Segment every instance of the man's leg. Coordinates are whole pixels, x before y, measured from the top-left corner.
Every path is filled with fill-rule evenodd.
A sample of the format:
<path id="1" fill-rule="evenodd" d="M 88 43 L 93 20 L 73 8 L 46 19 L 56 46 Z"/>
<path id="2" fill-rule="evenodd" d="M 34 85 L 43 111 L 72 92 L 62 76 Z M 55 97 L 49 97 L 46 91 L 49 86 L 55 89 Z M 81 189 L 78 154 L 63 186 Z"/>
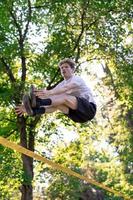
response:
<path id="1" fill-rule="evenodd" d="M 57 106 L 64 105 L 75 110 L 77 107 L 77 101 L 76 97 L 70 95 L 64 94 L 50 96 L 47 98 L 42 99 L 38 97 L 36 97 L 34 93 L 35 89 L 36 88 L 32 85 L 30 89 L 30 93 L 31 105 L 32 108 L 38 107 L 39 108 L 41 106 L 46 106 L 51 105 L 56 107 Z"/>
<path id="2" fill-rule="evenodd" d="M 33 111 L 35 115 L 38 114 L 43 114 L 45 110 L 45 113 L 52 113 L 58 111 L 63 112 L 61 113 L 68 114 L 69 112 L 69 108 L 63 105 L 58 106 L 54 107 L 56 106 L 43 106 L 39 108 L 33 108 Z"/>
<path id="3" fill-rule="evenodd" d="M 52 113 L 56 111 L 60 111 L 65 114 L 68 114 L 69 112 L 69 108 L 63 105 L 61 105 L 57 107 L 51 106 L 44 107 L 45 109 L 45 113 Z"/>
<path id="4" fill-rule="evenodd" d="M 42 99 L 42 102 L 40 102 L 40 107 L 39 108 L 33 108 L 33 114 L 31 113 L 32 107 L 30 103 L 30 100 L 29 97 L 26 95 L 24 96 L 25 98 L 24 98 L 25 100 L 23 102 L 25 106 L 26 110 L 29 115 L 39 114 L 40 111 L 40 114 L 42 114 L 45 113 L 45 110 L 46 110 L 45 106 L 49 105 L 49 106 L 52 106 L 52 107 L 57 107 L 59 110 L 62 110 L 63 109 L 64 110 L 64 107 L 67 107 L 67 111 L 66 111 L 66 108 L 65 108 L 65 113 L 67 112 L 67 114 L 70 107 L 71 109 L 76 110 L 77 109 L 77 98 L 73 96 L 64 94 L 63 95 L 54 95 L 54 96 L 51 96 L 49 97 L 50 101 L 51 102 L 50 105 L 49 105 L 49 103 L 47 105 L 48 99 Z M 44 108 L 41 108 L 43 106 Z M 56 110 L 57 110 L 57 109 Z"/>
<path id="5" fill-rule="evenodd" d="M 60 107 L 60 105 L 63 105 L 74 110 L 78 109 L 77 108 L 77 98 L 73 96 L 64 94 L 59 95 L 49 96 L 49 98 L 47 99 L 42 99 L 38 98 L 40 99 L 37 98 L 37 104 L 40 106 L 49 106 L 47 105 L 55 107 Z"/>

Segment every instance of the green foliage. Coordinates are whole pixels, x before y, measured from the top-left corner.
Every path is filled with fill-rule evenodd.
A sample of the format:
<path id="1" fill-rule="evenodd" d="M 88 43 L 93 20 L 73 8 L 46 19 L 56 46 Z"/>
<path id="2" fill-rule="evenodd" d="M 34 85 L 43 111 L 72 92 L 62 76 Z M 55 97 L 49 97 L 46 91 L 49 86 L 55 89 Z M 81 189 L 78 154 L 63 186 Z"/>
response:
<path id="1" fill-rule="evenodd" d="M 6 199 L 10 199 L 14 196 L 15 197 L 19 196 L 20 192 L 19 190 L 22 173 L 21 169 L 22 169 L 21 163 L 20 160 L 20 156 L 19 156 L 11 150 L 5 148 L 1 146 L 0 149 L 0 184 L 0 197 L 2 200 Z"/>
<path id="2" fill-rule="evenodd" d="M 97 87 L 99 98 L 102 96 L 103 102 L 98 110 L 96 119 L 92 122 L 82 125 L 78 125 L 72 122 L 60 114 L 53 114 L 41 118 L 37 125 L 35 119 L 24 117 L 24 121 L 26 126 L 26 138 L 28 142 L 30 137 L 30 133 L 37 134 L 36 139 L 37 148 L 42 150 L 45 146 L 44 154 L 55 161 L 76 171 L 92 177 L 112 188 L 121 191 L 132 198 L 133 194 L 132 181 L 132 158 L 132 148 L 133 142 L 132 127 L 133 83 L 132 79 L 133 73 L 132 67 L 131 50 L 131 44 L 126 44 L 126 39 L 130 36 L 131 26 L 132 2 L 128 0 L 123 1 L 119 0 L 93 0 L 87 1 L 83 0 L 61 1 L 57 0 L 53 2 L 41 0 L 32 1 L 22 0 L 6 0 L 0 2 L 0 104 L 0 135 L 17 142 L 21 135 L 24 128 L 19 118 L 16 119 L 13 109 L 21 100 L 24 92 L 28 90 L 30 84 L 33 83 L 38 87 L 52 87 L 62 79 L 59 74 L 58 65 L 59 60 L 66 57 L 72 57 L 79 64 L 83 61 L 88 61 L 88 66 L 85 73 L 91 69 L 91 65 L 90 61 L 96 60 L 100 63 L 104 63 L 103 69 L 105 73 L 104 77 L 97 81 Z M 1 199 L 10 199 L 16 194 L 12 191 L 19 192 L 20 184 L 25 183 L 25 185 L 32 183 L 30 178 L 23 172 L 19 155 L 0 146 L 0 196 Z M 85 187 L 81 181 L 58 172 L 47 169 L 41 170 L 41 166 L 37 162 L 37 172 L 43 181 L 49 180 L 48 187 L 45 193 L 47 199 L 78 199 Z M 60 140 L 63 144 L 63 137 L 60 133 L 59 128 L 63 125 L 68 131 L 72 130 L 79 134 L 79 139 L 63 147 L 56 141 Z M 110 194 L 105 193 L 105 199 L 117 200 L 120 197 L 115 197 Z M 51 143 L 52 136 L 57 136 L 55 141 Z M 95 72 L 99 69 L 95 64 Z M 41 37 L 39 42 L 34 39 Z M 45 179 L 40 176 L 45 173 Z M 81 68 L 77 66 L 77 73 Z M 38 134 L 43 134 L 43 137 Z"/>

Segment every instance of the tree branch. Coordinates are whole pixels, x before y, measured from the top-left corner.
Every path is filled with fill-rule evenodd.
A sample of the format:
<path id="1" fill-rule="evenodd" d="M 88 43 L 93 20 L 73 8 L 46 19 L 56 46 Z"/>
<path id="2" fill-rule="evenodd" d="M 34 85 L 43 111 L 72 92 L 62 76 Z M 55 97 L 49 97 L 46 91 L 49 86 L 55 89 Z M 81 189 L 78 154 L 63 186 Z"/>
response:
<path id="1" fill-rule="evenodd" d="M 18 24 L 15 14 L 11 11 L 13 10 L 10 10 L 10 14 L 13 20 L 14 24 L 18 31 L 20 39 L 19 40 L 17 37 L 19 44 L 21 39 L 22 41 L 22 31 L 20 26 L 19 23 Z"/>
<path id="2" fill-rule="evenodd" d="M 59 74 L 60 71 L 59 68 L 58 68 L 54 75 L 54 76 L 49 83 L 47 87 L 47 89 L 52 89 L 54 87 L 52 86 L 51 86 L 55 79 Z M 55 87 L 58 83 L 57 83 L 53 86 Z M 58 81 L 61 82 L 61 81 L 62 80 Z"/>
<path id="3" fill-rule="evenodd" d="M 9 134 L 4 135 L 4 138 L 8 138 L 14 133 L 19 130 L 17 128 L 13 130 L 8 133 Z"/>
<path id="4" fill-rule="evenodd" d="M 9 78 L 12 83 L 16 82 L 16 81 L 12 72 L 10 65 L 8 65 L 3 57 L 2 56 L 1 61 L 5 67 L 6 71 L 7 74 Z"/>
<path id="5" fill-rule="evenodd" d="M 105 66 L 105 67 L 102 65 L 104 72 L 109 75 L 111 82 L 112 85 L 114 90 L 115 96 L 117 98 L 119 98 L 119 94 L 116 87 L 113 77 L 112 73 L 109 67 L 108 66 L 107 62 Z"/>
<path id="6" fill-rule="evenodd" d="M 81 30 L 76 42 L 75 41 L 75 46 L 74 46 L 73 50 L 74 52 L 77 48 L 77 54 L 75 58 L 75 62 L 78 63 L 78 60 L 80 56 L 80 43 L 82 36 L 83 36 L 86 25 L 85 26 L 84 21 L 86 17 L 86 12 L 89 4 L 89 0 L 87 1 L 85 1 L 84 0 L 82 9 L 81 14 L 81 23 L 80 27 L 81 25 Z"/>
<path id="7" fill-rule="evenodd" d="M 32 6 L 31 9 L 35 9 L 46 8 L 46 6 L 44 5 L 39 5 L 37 6 Z"/>
<path id="8" fill-rule="evenodd" d="M 26 35 L 28 31 L 29 24 L 31 20 L 31 4 L 30 0 L 28 0 L 28 9 L 27 20 L 27 24 L 26 22 L 24 33 L 22 33 L 22 29 L 17 21 L 17 19 L 15 15 L 11 9 L 10 12 L 10 13 L 13 20 L 14 24 L 18 31 L 19 35 L 18 41 L 20 49 L 20 53 L 22 66 L 22 72 L 21 81 L 23 81 L 24 83 L 26 76 L 26 58 L 24 54 L 24 41 L 26 37 Z"/>
<path id="9" fill-rule="evenodd" d="M 83 35 L 85 26 L 84 25 L 84 21 L 86 13 L 86 7 L 84 6 L 82 11 L 81 18 L 81 31 L 78 37 L 74 47 L 73 50 L 74 52 L 79 45 L 82 35 Z"/>
<path id="10" fill-rule="evenodd" d="M 29 12 L 28 10 L 27 24 L 26 24 L 23 36 L 23 43 L 26 37 L 26 35 L 28 31 L 29 24 L 31 20 L 31 15 L 32 11 L 31 8 L 31 4 L 30 0 L 28 0 L 28 8 Z"/>

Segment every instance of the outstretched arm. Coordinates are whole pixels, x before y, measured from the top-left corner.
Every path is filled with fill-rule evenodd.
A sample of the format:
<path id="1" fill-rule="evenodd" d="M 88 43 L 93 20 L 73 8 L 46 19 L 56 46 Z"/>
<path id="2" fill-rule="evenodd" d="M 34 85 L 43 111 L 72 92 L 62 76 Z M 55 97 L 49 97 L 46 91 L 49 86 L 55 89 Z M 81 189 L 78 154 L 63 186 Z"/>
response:
<path id="1" fill-rule="evenodd" d="M 50 90 L 43 89 L 41 90 L 35 90 L 36 97 L 37 96 L 40 98 L 48 98 L 50 96 L 61 94 L 71 94 L 71 93 L 79 90 L 80 88 L 80 86 L 78 84 L 74 83 L 69 83 L 71 84 L 67 84 L 64 86 L 60 87 L 56 87 Z"/>

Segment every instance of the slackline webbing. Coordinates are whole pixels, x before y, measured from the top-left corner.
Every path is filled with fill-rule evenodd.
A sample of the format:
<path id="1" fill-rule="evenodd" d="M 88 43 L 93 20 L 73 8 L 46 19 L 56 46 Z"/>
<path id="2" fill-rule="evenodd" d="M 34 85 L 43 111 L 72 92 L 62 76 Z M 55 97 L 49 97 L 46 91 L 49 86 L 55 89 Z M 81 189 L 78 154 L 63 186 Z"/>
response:
<path id="1" fill-rule="evenodd" d="M 47 164 L 51 166 L 51 167 L 55 169 L 63 172 L 67 174 L 78 178 L 87 182 L 91 184 L 99 187 L 107 191 L 112 193 L 117 196 L 123 197 L 126 200 L 131 200 L 130 198 L 125 196 L 121 193 L 119 193 L 119 192 L 108 187 L 103 184 L 98 182 L 93 179 L 90 179 L 71 170 L 71 169 L 64 167 L 61 165 L 57 163 L 55 163 L 51 161 L 46 158 L 41 156 L 38 154 L 34 153 L 34 152 L 27 149 L 6 139 L 2 137 L 0 137 L 0 144 L 4 146 L 12 149 L 17 151 L 18 152 L 22 154 L 24 154 L 37 160 Z"/>

